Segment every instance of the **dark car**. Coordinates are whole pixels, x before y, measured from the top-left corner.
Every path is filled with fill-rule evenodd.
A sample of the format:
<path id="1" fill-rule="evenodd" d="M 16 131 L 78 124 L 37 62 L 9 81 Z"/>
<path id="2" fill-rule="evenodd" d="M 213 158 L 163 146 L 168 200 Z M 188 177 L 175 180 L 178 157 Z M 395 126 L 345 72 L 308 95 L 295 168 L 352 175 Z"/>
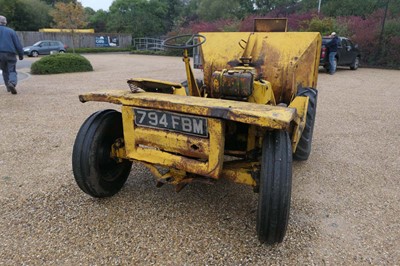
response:
<path id="1" fill-rule="evenodd" d="M 48 40 L 44 40 L 36 43 L 31 46 L 28 46 L 23 48 L 24 52 L 25 55 L 36 57 L 40 55 L 46 55 L 50 54 L 54 52 L 59 53 L 65 53 L 67 48 L 67 46 L 63 44 L 63 43 L 59 41 Z"/>
<path id="2" fill-rule="evenodd" d="M 353 70 L 358 69 L 360 63 L 360 59 L 361 55 L 357 45 L 353 44 L 353 43 L 350 39 L 343 37 L 339 37 L 340 41 L 338 47 L 338 51 L 335 58 L 337 66 L 349 66 Z M 329 60 L 329 52 L 326 45 L 331 39 L 330 37 L 322 37 L 322 47 L 320 59 L 320 66 L 323 66 L 328 72 L 330 67 Z"/>

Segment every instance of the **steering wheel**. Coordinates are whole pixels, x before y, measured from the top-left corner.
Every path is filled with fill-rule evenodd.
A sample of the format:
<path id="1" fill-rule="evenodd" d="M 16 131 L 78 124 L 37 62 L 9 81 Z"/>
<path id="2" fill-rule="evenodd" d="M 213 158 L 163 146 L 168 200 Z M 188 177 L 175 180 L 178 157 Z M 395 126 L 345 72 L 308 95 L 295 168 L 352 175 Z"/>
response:
<path id="1" fill-rule="evenodd" d="M 167 48 L 178 49 L 187 49 L 196 47 L 201 45 L 206 41 L 206 37 L 202 35 L 198 34 L 187 34 L 185 35 L 178 35 L 164 40 L 162 45 Z M 187 39 L 186 43 L 185 41 L 180 43 L 176 41 L 180 39 Z M 195 37 L 196 39 L 201 42 L 195 43 Z"/>

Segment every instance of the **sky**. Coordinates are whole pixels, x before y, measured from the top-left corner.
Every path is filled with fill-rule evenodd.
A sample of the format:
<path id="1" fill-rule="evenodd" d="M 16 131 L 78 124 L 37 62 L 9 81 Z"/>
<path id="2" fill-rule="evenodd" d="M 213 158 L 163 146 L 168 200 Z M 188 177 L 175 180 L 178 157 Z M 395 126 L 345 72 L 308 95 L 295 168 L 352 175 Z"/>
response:
<path id="1" fill-rule="evenodd" d="M 100 9 L 102 9 L 106 11 L 108 11 L 108 10 L 111 5 L 113 1 L 114 0 L 80 0 L 81 4 L 82 2 L 83 7 L 90 7 L 96 11 Z"/>

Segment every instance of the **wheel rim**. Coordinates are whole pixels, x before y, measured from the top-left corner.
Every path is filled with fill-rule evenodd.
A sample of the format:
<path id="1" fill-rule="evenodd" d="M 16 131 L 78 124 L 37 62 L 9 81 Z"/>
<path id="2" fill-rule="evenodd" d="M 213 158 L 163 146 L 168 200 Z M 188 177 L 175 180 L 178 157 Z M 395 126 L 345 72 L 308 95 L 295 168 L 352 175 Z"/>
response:
<path id="1" fill-rule="evenodd" d="M 37 51 L 33 51 L 32 54 L 33 57 L 37 57 L 38 56 L 38 52 Z"/>
<path id="2" fill-rule="evenodd" d="M 111 151 L 111 147 L 112 143 L 109 141 L 105 141 L 101 146 L 96 157 L 97 157 L 97 161 L 96 164 L 102 174 L 101 177 L 104 180 L 110 182 L 117 180 L 120 177 L 114 173 L 118 171 L 119 167 L 118 163 L 113 159 L 112 159 L 110 155 Z"/>

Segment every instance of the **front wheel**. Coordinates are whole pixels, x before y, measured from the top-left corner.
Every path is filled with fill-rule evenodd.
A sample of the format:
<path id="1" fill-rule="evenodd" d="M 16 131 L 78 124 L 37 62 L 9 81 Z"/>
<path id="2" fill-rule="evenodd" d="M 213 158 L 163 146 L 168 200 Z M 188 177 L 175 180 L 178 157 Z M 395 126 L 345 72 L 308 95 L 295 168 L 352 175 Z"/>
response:
<path id="1" fill-rule="evenodd" d="M 111 157 L 111 148 L 116 140 L 123 137 L 122 118 L 121 113 L 114 110 L 103 110 L 92 114 L 82 125 L 77 135 L 73 149 L 72 160 L 73 174 L 78 185 L 85 193 L 98 198 L 111 196 L 119 192 L 125 183 L 131 170 L 132 162 L 128 160 L 123 160 L 122 162 L 118 162 Z"/>
<path id="2" fill-rule="evenodd" d="M 32 51 L 31 54 L 32 57 L 38 57 L 39 55 L 40 54 L 36 51 Z"/>
<path id="3" fill-rule="evenodd" d="M 264 138 L 262 146 L 262 154 L 261 165 L 259 198 L 257 216 L 257 231 L 260 242 L 264 243 L 273 244 L 282 242 L 286 233 L 289 217 L 291 195 L 292 173 L 292 155 L 291 142 L 287 131 L 273 131 L 267 132 Z"/>

